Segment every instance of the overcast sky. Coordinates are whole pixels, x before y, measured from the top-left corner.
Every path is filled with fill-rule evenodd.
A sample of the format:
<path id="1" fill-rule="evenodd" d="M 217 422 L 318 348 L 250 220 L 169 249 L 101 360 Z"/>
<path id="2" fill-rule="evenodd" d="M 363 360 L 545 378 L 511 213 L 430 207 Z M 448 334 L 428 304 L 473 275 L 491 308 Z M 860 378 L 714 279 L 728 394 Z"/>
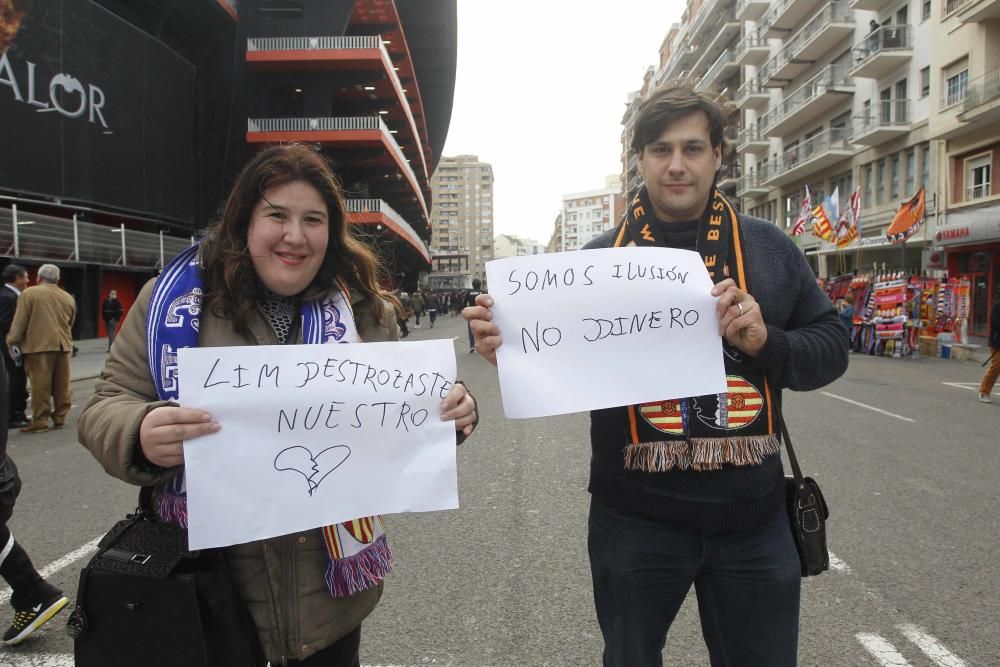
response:
<path id="1" fill-rule="evenodd" d="M 672 22 L 678 22 L 686 4 L 681 0 L 601 0 L 591 3 L 578 0 L 506 0 L 502 2 L 458 0 L 458 55 L 455 100 L 444 155 L 473 154 L 494 167 L 495 234 L 509 233 L 547 243 L 564 194 L 602 188 L 607 175 L 620 173 L 621 123 L 628 94 L 640 88 L 645 69 L 658 64 L 658 49 Z"/>

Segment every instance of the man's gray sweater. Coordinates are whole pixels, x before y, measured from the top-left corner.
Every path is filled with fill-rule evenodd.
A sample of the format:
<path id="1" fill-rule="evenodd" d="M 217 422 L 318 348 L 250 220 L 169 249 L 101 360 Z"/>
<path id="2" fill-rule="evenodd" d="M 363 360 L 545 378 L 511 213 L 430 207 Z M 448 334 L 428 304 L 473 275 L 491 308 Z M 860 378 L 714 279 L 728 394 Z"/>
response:
<path id="1" fill-rule="evenodd" d="M 665 522 L 689 529 L 710 532 L 753 529 L 771 518 L 783 505 L 783 472 L 779 455 L 773 455 L 757 466 L 726 465 L 718 471 L 671 470 L 666 472 L 644 472 L 625 468 L 623 452 L 628 441 L 627 408 L 621 407 L 591 412 L 591 439 L 592 451 L 590 491 L 606 506 L 623 514 Z M 848 360 L 848 334 L 831 302 L 818 286 L 814 274 L 792 240 L 771 223 L 758 219 L 740 216 L 741 238 L 747 259 L 748 290 L 759 304 L 769 337 L 755 360 L 765 370 L 779 406 L 781 388 L 803 391 L 816 389 L 833 381 L 845 372 Z M 666 232 L 667 246 L 694 250 L 693 234 L 682 239 L 670 234 L 671 223 L 659 223 Z M 593 239 L 584 249 L 611 247 L 613 243 L 613 229 Z M 810 443 L 805 439 L 801 448 L 808 455 Z"/>

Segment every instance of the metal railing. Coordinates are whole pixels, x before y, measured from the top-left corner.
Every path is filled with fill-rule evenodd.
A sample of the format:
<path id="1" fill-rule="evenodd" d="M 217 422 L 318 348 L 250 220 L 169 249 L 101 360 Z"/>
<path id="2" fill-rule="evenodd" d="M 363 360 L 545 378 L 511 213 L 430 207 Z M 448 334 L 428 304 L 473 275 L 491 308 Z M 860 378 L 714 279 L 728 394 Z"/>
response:
<path id="1" fill-rule="evenodd" d="M 113 227 L 80 221 L 76 217 L 66 218 L 19 211 L 16 204 L 9 209 L 0 207 L 0 255 L 8 257 L 83 263 L 151 270 L 161 268 L 177 254 L 195 242 L 193 237 L 181 238 L 166 235 L 162 232 L 154 233 L 128 229 L 123 225 Z"/>
<path id="2" fill-rule="evenodd" d="M 793 0 L 779 0 L 771 5 L 770 9 L 761 17 L 757 24 L 758 31 L 761 35 L 765 35 L 769 29 L 775 22 L 785 11 Z"/>
<path id="3" fill-rule="evenodd" d="M 851 128 L 842 127 L 840 128 L 830 128 L 803 141 L 795 147 L 787 150 L 781 155 L 780 160 L 774 171 L 774 177 L 798 166 L 823 153 L 839 148 L 850 149 Z"/>
<path id="4" fill-rule="evenodd" d="M 253 37 L 247 39 L 247 51 L 283 51 L 316 50 L 363 49 L 379 48 L 382 44 L 381 36 L 329 36 L 307 37 Z"/>
<path id="5" fill-rule="evenodd" d="M 778 70 L 786 64 L 795 60 L 795 58 L 817 34 L 833 23 L 853 23 L 853 13 L 845 2 L 829 2 L 807 22 L 800 30 L 787 41 L 781 50 L 765 63 L 759 76 L 762 81 L 766 81 Z"/>
<path id="6" fill-rule="evenodd" d="M 410 177 L 423 203 L 423 197 L 416 176 L 408 160 L 392 134 L 380 116 L 365 116 L 363 117 L 328 117 L 306 118 L 248 118 L 248 132 L 298 132 L 323 131 L 380 130 L 388 138 L 390 147 L 396 157 L 398 162 Z"/>
<path id="7" fill-rule="evenodd" d="M 709 17 L 715 14 L 715 7 L 718 3 L 718 0 L 707 0 L 699 9 L 697 15 L 690 25 L 686 33 L 686 39 L 689 43 L 696 36 L 707 21 Z M 735 21 L 735 13 L 731 8 L 726 14 L 733 14 Z"/>
<path id="8" fill-rule="evenodd" d="M 762 94 L 766 94 L 767 90 L 762 85 L 759 79 L 755 77 L 746 80 L 737 90 L 736 99 L 739 106 L 742 106 L 742 102 L 747 97 L 751 95 Z"/>
<path id="9" fill-rule="evenodd" d="M 384 215 L 395 223 L 409 238 L 410 242 L 420 249 L 429 257 L 430 251 L 426 243 L 419 236 L 408 222 L 383 200 L 379 199 L 346 199 L 346 207 L 349 212 L 356 213 L 377 212 Z"/>
<path id="10" fill-rule="evenodd" d="M 827 66 L 789 95 L 780 103 L 764 114 L 757 121 L 764 134 L 783 119 L 795 113 L 806 104 L 825 93 L 831 88 L 838 86 L 852 85 L 853 81 L 849 75 L 847 65 L 838 64 Z"/>
<path id="11" fill-rule="evenodd" d="M 881 26 L 867 35 L 862 41 L 855 45 L 853 50 L 854 62 L 854 68 L 858 68 L 884 52 L 891 51 L 908 50 L 912 49 L 912 30 L 910 25 L 889 25 Z"/>
<path id="12" fill-rule="evenodd" d="M 752 141 L 761 141 L 765 139 L 760 130 L 760 127 L 758 123 L 753 123 L 740 131 L 737 137 L 736 144 L 738 149 L 743 146 Z"/>
<path id="13" fill-rule="evenodd" d="M 946 0 L 943 5 L 942 17 L 945 17 L 962 9 L 966 6 L 976 1 L 977 0 Z"/>
<path id="14" fill-rule="evenodd" d="M 941 110 L 957 105 L 960 103 L 964 103 L 968 96 L 969 92 L 969 82 L 967 78 L 965 79 L 959 79 L 954 87 L 949 87 L 946 81 L 946 91 L 942 98 Z"/>
<path id="15" fill-rule="evenodd" d="M 1000 99 L 1000 68 L 991 71 L 967 84 L 967 93 L 964 100 L 963 111 L 968 111 L 983 104 Z"/>
<path id="16" fill-rule="evenodd" d="M 734 62 L 733 54 L 730 49 L 724 50 L 702 78 L 697 87 L 698 90 L 703 90 L 709 87 L 715 80 L 723 69 Z"/>
<path id="17" fill-rule="evenodd" d="M 737 44 L 734 50 L 738 58 L 743 56 L 748 51 L 753 48 L 769 47 L 767 41 L 761 38 L 756 31 L 754 31 L 745 35 Z"/>
<path id="18" fill-rule="evenodd" d="M 987 197 L 991 196 L 991 184 L 990 180 L 974 186 L 969 186 L 966 190 L 966 201 Z"/>
<path id="19" fill-rule="evenodd" d="M 855 118 L 855 128 L 859 134 L 864 134 L 881 127 L 906 126 L 911 122 L 910 112 L 911 105 L 909 100 L 885 100 L 879 102 L 874 108 L 868 109 L 866 113 Z"/>

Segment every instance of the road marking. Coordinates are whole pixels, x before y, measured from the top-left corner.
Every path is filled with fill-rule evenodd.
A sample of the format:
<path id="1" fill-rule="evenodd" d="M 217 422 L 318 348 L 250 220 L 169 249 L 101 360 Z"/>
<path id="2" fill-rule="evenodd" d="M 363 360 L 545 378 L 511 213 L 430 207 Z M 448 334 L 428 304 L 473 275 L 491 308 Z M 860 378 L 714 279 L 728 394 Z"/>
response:
<path id="1" fill-rule="evenodd" d="M 850 567 L 843 561 L 837 557 L 831 552 L 828 552 L 829 555 L 830 567 L 838 571 L 846 573 L 850 573 Z"/>
<path id="2" fill-rule="evenodd" d="M 99 542 L 103 537 L 103 535 L 96 538 L 72 552 L 53 562 L 38 572 L 43 579 L 47 579 L 63 569 L 71 565 L 95 551 Z M 10 588 L 7 588 L 0 593 L 0 606 L 9 602 L 12 592 Z M 4 664 L 0 663 L 0 667 Z"/>
<path id="3" fill-rule="evenodd" d="M 913 419 L 887 411 L 847 398 L 827 392 L 823 391 L 821 393 L 827 396 L 864 408 L 911 423 L 916 423 Z"/>
<path id="4" fill-rule="evenodd" d="M 962 383 L 946 382 L 942 382 L 942 384 L 953 387 L 957 388 L 966 389 L 978 392 L 979 383 Z"/>
<path id="5" fill-rule="evenodd" d="M 856 637 L 868 652 L 884 667 L 912 667 L 908 661 L 898 652 L 894 646 L 879 635 L 866 633 L 857 633 Z"/>
<path id="6" fill-rule="evenodd" d="M 897 626 L 909 640 L 915 644 L 939 667 L 966 667 L 966 663 L 948 650 L 934 637 L 926 633 L 920 627 L 910 624 Z"/>

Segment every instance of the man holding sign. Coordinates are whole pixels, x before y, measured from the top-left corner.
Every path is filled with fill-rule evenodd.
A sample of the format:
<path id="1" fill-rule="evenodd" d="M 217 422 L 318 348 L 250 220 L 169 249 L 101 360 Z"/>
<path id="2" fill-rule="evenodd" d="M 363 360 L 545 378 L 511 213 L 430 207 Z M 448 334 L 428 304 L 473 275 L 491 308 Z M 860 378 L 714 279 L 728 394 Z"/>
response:
<path id="1" fill-rule="evenodd" d="M 668 630 L 692 583 L 696 588 L 704 635 L 713 665 L 742 664 L 789 666 L 796 664 L 800 583 L 799 564 L 784 507 L 784 486 L 777 421 L 782 389 L 812 390 L 833 381 L 847 369 L 845 329 L 797 247 L 772 223 L 739 215 L 714 185 L 722 163 L 724 118 L 717 104 L 685 86 L 656 91 L 641 107 L 632 141 L 646 185 L 629 204 L 624 221 L 587 245 L 587 249 L 655 247 L 697 251 L 715 285 L 710 290 L 718 325 L 711 336 L 722 335 L 725 390 L 717 394 L 649 396 L 631 405 L 610 404 L 591 411 L 591 504 L 588 541 L 597 614 L 605 641 L 604 665 L 623 667 L 659 665 Z M 477 351 L 505 372 L 505 356 L 527 353 L 518 333 L 497 326 L 512 295 L 497 290 L 463 312 L 475 335 Z M 663 385 L 697 387 L 699 376 L 715 370 L 651 364 L 641 375 L 663 378 Z M 578 365 L 602 367 L 612 386 L 638 377 L 620 378 L 616 370 L 624 355 L 610 358 L 580 354 Z M 670 280 L 664 280 L 664 303 L 650 304 L 644 327 L 669 323 Z M 633 291 L 650 281 L 621 281 L 621 290 Z M 636 328 L 632 319 L 620 317 L 623 337 Z M 646 354 L 641 338 L 634 337 L 637 355 Z M 576 382 L 568 376 L 560 379 L 567 388 Z"/>

